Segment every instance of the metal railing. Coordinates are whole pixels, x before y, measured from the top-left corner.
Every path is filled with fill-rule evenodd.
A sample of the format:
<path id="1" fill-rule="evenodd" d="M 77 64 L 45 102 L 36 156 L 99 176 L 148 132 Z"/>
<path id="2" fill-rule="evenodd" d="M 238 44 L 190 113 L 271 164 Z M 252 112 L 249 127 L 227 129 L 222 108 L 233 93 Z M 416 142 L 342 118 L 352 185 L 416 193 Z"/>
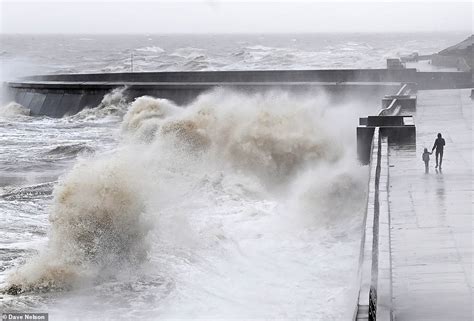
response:
<path id="1" fill-rule="evenodd" d="M 398 99 L 394 98 L 390 104 L 385 108 L 383 108 L 379 111 L 378 116 L 395 115 L 399 113 L 400 107 L 398 103 Z M 395 96 L 399 96 L 403 95 L 407 93 L 409 89 L 409 85 L 407 84 L 403 84 L 402 86 L 396 94 Z"/>

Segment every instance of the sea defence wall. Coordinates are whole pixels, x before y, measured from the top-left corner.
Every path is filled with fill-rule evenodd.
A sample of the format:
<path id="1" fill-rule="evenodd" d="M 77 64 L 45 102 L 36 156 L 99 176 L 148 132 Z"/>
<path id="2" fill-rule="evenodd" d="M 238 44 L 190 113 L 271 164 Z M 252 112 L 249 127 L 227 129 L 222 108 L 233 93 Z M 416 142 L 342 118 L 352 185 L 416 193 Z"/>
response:
<path id="1" fill-rule="evenodd" d="M 364 218 L 361 242 L 359 269 L 360 286 L 358 299 L 353 320 L 357 321 L 368 320 L 374 321 L 378 320 L 387 321 L 392 321 L 392 286 L 391 273 L 389 212 L 388 201 L 388 137 L 381 133 L 381 129 L 377 127 L 374 131 L 370 155 L 370 172 L 368 184 L 368 191 L 366 213 Z"/>
<path id="2" fill-rule="evenodd" d="M 393 92 L 400 87 L 400 83 L 394 82 L 377 83 L 367 82 L 347 82 L 343 83 L 331 82 L 299 82 L 199 82 L 172 83 L 154 82 L 145 83 L 131 82 L 110 82 L 106 83 L 90 82 L 83 83 L 65 82 L 33 82 L 9 83 L 7 90 L 10 101 L 14 101 L 30 109 L 32 115 L 44 115 L 52 117 L 59 117 L 74 114 L 87 107 L 95 107 L 99 105 L 103 97 L 113 89 L 123 87 L 125 96 L 130 100 L 140 96 L 147 95 L 171 100 L 180 105 L 188 103 L 204 92 L 220 87 L 249 93 L 273 90 L 280 90 L 303 93 L 316 93 L 323 90 L 334 98 L 341 99 L 349 95 L 356 95 L 361 98 L 381 95 Z"/>
<path id="3" fill-rule="evenodd" d="M 200 83 L 211 82 L 270 82 L 275 81 L 284 82 L 309 81 L 332 82 L 348 82 L 353 81 L 376 82 L 383 82 L 392 81 L 397 82 L 404 81 L 408 78 L 415 79 L 416 75 L 416 69 L 393 70 L 381 69 L 325 69 L 321 70 L 271 70 L 249 71 L 203 71 L 157 72 L 123 73 L 70 74 L 41 75 L 24 78 L 26 80 L 36 81 L 83 82 L 176 82 L 180 83 L 187 82 L 196 82 Z"/>
<path id="4" fill-rule="evenodd" d="M 388 198 L 389 181 L 388 144 L 407 144 L 413 146 L 416 139 L 416 129 L 412 113 L 416 108 L 417 97 L 414 93 L 416 88 L 405 83 L 394 95 L 387 95 L 381 100 L 382 108 L 378 115 L 360 118 L 357 130 L 357 149 L 360 162 L 369 166 L 370 170 L 368 185 L 367 203 L 363 223 L 359 262 L 359 296 L 354 312 L 353 320 L 392 321 L 392 269 L 390 249 L 390 216 Z"/>
<path id="5" fill-rule="evenodd" d="M 224 87 L 249 92 L 269 90 L 273 89 L 306 92 L 322 89 L 336 96 L 341 96 L 353 94 L 370 96 L 390 94 L 394 93 L 401 83 L 412 83 L 422 89 L 441 88 L 463 88 L 472 87 L 472 77 L 470 73 L 421 73 L 413 69 L 392 70 L 384 69 L 343 69 L 339 70 L 279 70 L 257 71 L 220 71 L 174 72 L 116 73 L 42 75 L 32 76 L 4 83 L 8 100 L 12 100 L 30 109 L 33 115 L 45 115 L 53 117 L 61 117 L 65 115 L 74 114 L 87 107 L 94 107 L 98 105 L 105 94 L 118 87 L 126 87 L 126 94 L 129 99 L 144 95 L 169 99 L 179 104 L 187 103 L 202 93 L 216 87 Z"/>

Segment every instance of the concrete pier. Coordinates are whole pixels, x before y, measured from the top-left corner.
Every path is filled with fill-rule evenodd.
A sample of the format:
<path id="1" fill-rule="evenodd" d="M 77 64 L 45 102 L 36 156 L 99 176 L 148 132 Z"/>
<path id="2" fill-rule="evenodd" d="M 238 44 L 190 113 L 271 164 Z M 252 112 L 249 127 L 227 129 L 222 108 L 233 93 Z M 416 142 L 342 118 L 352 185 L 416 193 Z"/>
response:
<path id="1" fill-rule="evenodd" d="M 424 321 L 472 320 L 473 314 L 472 278 L 473 234 L 473 160 L 472 111 L 474 104 L 469 95 L 471 90 L 418 91 L 418 101 L 415 116 L 417 130 L 416 149 L 403 145 L 389 145 L 389 192 L 390 232 L 393 290 L 393 319 L 397 321 L 413 320 Z M 438 132 L 442 133 L 446 141 L 442 171 L 435 170 L 434 153 L 431 158 L 429 174 L 425 174 L 421 157 L 424 146 L 430 150 Z"/>

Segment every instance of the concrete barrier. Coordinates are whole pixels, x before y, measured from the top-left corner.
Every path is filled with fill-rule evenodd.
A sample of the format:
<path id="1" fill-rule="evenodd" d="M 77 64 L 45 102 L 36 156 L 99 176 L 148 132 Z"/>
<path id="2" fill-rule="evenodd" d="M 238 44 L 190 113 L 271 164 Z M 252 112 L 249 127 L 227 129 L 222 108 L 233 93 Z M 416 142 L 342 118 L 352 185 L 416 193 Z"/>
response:
<path id="1" fill-rule="evenodd" d="M 384 110 L 400 114 L 401 108 L 394 108 L 398 98 L 410 90 L 410 86 L 403 85 L 392 98 L 390 105 L 381 111 L 378 116 L 371 116 L 360 118 L 357 130 L 357 149 L 359 160 L 364 164 L 368 164 L 370 168 L 367 202 L 363 223 L 359 263 L 360 290 L 356 309 L 353 320 L 374 320 L 392 321 L 392 282 L 390 244 L 390 216 L 388 202 L 388 189 L 389 185 L 388 168 L 388 143 L 408 143 L 411 147 L 416 139 L 416 129 L 413 117 L 409 115 L 383 115 Z"/>
<path id="2" fill-rule="evenodd" d="M 407 115 L 416 110 L 416 96 L 412 95 L 408 95 L 412 90 L 412 84 L 403 84 L 395 95 L 386 95 L 382 102 L 383 107 L 380 111 L 377 116 L 372 116 L 364 117 L 359 119 L 359 125 L 356 130 L 357 142 L 357 153 L 359 161 L 366 166 L 370 161 L 370 153 L 374 129 L 376 127 L 380 127 L 380 134 L 388 139 L 393 143 L 409 143 L 414 144 L 416 140 L 416 129 L 413 116 Z M 386 108 L 384 102 L 388 96 L 391 101 Z M 400 97 L 405 103 L 401 103 Z"/>
<path id="3" fill-rule="evenodd" d="M 251 71 L 209 71 L 157 72 L 123 73 L 72 74 L 40 75 L 21 78 L 19 82 L 31 82 L 84 83 L 96 82 L 101 83 L 148 83 L 152 82 L 159 83 L 177 83 L 236 82 L 246 83 L 253 82 L 377 82 L 392 82 L 417 83 L 421 89 L 466 88 L 472 87 L 472 72 L 418 72 L 413 68 L 395 70 L 383 69 L 346 69 L 300 70 L 273 70 Z"/>
<path id="4" fill-rule="evenodd" d="M 413 146 L 416 141 L 416 127 L 412 116 L 370 116 L 366 118 L 360 118 L 359 123 L 361 124 L 356 128 L 357 144 L 357 153 L 359 161 L 363 164 L 366 165 L 370 163 L 370 153 L 374 130 L 376 128 L 380 128 L 380 134 L 385 137 L 392 143 L 407 143 Z"/>
<path id="5" fill-rule="evenodd" d="M 305 82 L 309 81 L 313 82 L 317 81 L 322 82 L 415 82 L 416 78 L 416 69 L 389 70 L 387 69 L 323 69 L 321 70 L 268 70 L 246 71 L 195 71 L 161 72 L 119 73 L 75 74 L 38 75 L 24 78 L 22 81 L 44 81 L 67 82 L 166 82 L 174 82 L 178 83 L 189 82 L 193 83 L 202 82 L 271 82 L 275 81 L 284 82 Z"/>
<path id="6" fill-rule="evenodd" d="M 217 86 L 249 92 L 273 89 L 290 91 L 311 92 L 319 88 L 331 93 L 335 97 L 349 94 L 356 95 L 392 94 L 401 82 L 413 84 L 420 89 L 461 88 L 472 87 L 473 82 L 471 73 L 454 72 L 434 73 L 421 73 L 413 69 L 390 70 L 386 69 L 340 69 L 336 70 L 279 70 L 257 71 L 219 71 L 173 72 L 117 73 L 41 75 L 28 77 L 6 83 L 8 98 L 29 108 L 33 115 L 45 115 L 53 117 L 60 117 L 64 115 L 73 114 L 86 107 L 97 106 L 103 96 L 113 88 L 127 86 L 127 96 L 131 99 L 144 95 L 148 95 L 172 100 L 179 104 L 186 104 L 200 94 Z M 396 97 L 398 104 L 412 106 L 417 103 L 410 97 Z M 391 100 L 395 97 L 388 97 L 387 103 Z"/>
<path id="7" fill-rule="evenodd" d="M 356 305 L 353 320 L 367 320 L 373 312 L 373 303 L 371 307 L 370 302 L 374 302 L 371 298 L 371 283 L 373 251 L 373 230 L 374 216 L 375 194 L 375 184 L 377 173 L 377 165 L 378 143 L 379 132 L 378 128 L 374 128 L 374 130 L 370 146 L 370 155 L 368 164 L 370 168 L 367 192 L 366 211 L 363 219 L 361 239 L 359 262 L 358 280 L 360 284 L 358 299 Z"/>
<path id="8" fill-rule="evenodd" d="M 44 115 L 52 117 L 62 117 L 67 114 L 69 115 L 74 114 L 87 107 L 97 107 L 105 95 L 110 91 L 108 90 L 94 90 L 90 91 L 82 90 L 61 90 L 21 88 L 10 88 L 7 100 L 13 100 L 18 103 L 31 110 L 31 115 Z"/>
<path id="9" fill-rule="evenodd" d="M 61 117 L 65 115 L 76 113 L 84 108 L 97 106 L 105 94 L 118 87 L 126 87 L 124 93 L 129 100 L 145 95 L 169 99 L 180 105 L 188 103 L 204 92 L 217 87 L 222 87 L 250 93 L 261 92 L 272 90 L 282 90 L 296 93 L 313 94 L 319 91 L 325 91 L 334 99 L 343 99 L 347 96 L 355 95 L 361 98 L 367 98 L 391 93 L 399 87 L 401 83 L 391 82 L 386 83 L 374 82 L 304 82 L 300 81 L 286 82 L 265 81 L 261 82 L 185 82 L 181 83 L 157 82 L 132 83 L 108 82 L 77 82 L 37 81 L 8 82 L 8 91 L 10 99 L 30 109 L 32 115 L 44 115 L 52 117 Z"/>
<path id="10" fill-rule="evenodd" d="M 388 137 L 383 135 L 379 146 L 380 150 L 380 168 L 378 182 L 378 249 L 377 284 L 376 319 L 380 321 L 388 321 L 393 319 L 392 310 L 392 273 L 391 254 L 390 221 L 389 202 L 388 198 L 389 180 L 388 169 L 389 171 L 388 150 Z"/>
<path id="11" fill-rule="evenodd" d="M 420 90 L 445 89 L 468 88 L 473 88 L 473 83 L 472 72 L 416 72 L 416 78 L 415 82 Z"/>
<path id="12" fill-rule="evenodd" d="M 380 130 L 377 126 L 374 130 L 370 153 L 370 173 L 368 183 L 368 191 L 366 211 L 363 222 L 359 263 L 359 270 L 360 288 L 356 311 L 353 320 L 377 320 L 388 321 L 392 320 L 392 291 L 391 272 L 389 214 L 388 207 L 388 139 L 380 134 Z"/>

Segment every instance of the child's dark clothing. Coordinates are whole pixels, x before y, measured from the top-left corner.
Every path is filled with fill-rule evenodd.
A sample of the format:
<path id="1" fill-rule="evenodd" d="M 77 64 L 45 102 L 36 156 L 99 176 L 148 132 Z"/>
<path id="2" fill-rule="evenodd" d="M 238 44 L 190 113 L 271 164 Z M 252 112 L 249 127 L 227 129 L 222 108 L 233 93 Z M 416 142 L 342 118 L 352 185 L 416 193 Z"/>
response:
<path id="1" fill-rule="evenodd" d="M 425 165 L 425 173 L 428 173 L 429 169 L 429 162 L 431 153 L 429 152 L 425 149 L 425 150 L 422 155 L 422 160 L 424 161 Z"/>

